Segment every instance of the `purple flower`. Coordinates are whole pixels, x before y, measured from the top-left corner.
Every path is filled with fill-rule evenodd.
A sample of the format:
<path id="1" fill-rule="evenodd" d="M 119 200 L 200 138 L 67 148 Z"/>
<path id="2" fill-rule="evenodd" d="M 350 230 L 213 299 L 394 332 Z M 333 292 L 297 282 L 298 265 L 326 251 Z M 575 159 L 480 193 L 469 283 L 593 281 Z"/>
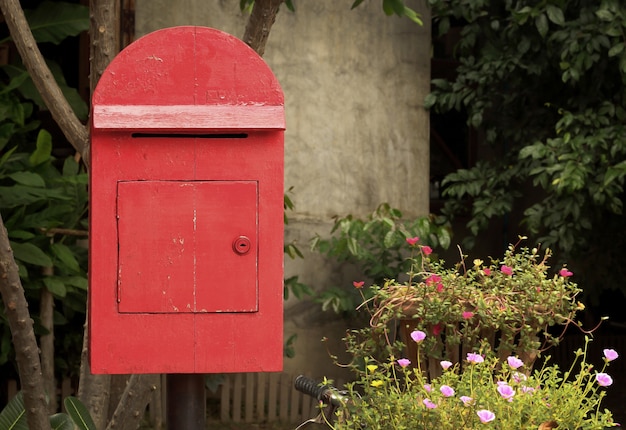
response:
<path id="1" fill-rule="evenodd" d="M 517 369 L 520 367 L 524 364 L 522 360 L 517 357 L 513 356 L 509 356 L 507 359 L 507 361 L 509 365 L 512 369 Z"/>
<path id="2" fill-rule="evenodd" d="M 513 372 L 512 377 L 512 378 L 515 383 L 519 383 L 527 380 L 527 376 L 525 374 L 518 372 Z"/>
<path id="3" fill-rule="evenodd" d="M 512 267 L 506 265 L 502 265 L 500 271 L 505 274 L 510 276 L 513 274 L 513 270 Z"/>
<path id="4" fill-rule="evenodd" d="M 536 389 L 532 387 L 522 386 L 521 389 L 522 393 L 527 394 L 533 393 L 535 390 Z"/>
<path id="5" fill-rule="evenodd" d="M 619 357 L 618 353 L 613 349 L 604 349 L 603 352 L 605 358 L 607 362 L 613 361 Z"/>
<path id="6" fill-rule="evenodd" d="M 444 360 L 440 362 L 441 367 L 445 370 L 446 370 L 452 366 L 452 363 L 449 361 Z"/>
<path id="7" fill-rule="evenodd" d="M 483 410 L 479 410 L 476 412 L 479 418 L 482 423 L 487 423 L 494 420 L 496 415 L 492 412 L 488 410 L 482 409 Z"/>
<path id="8" fill-rule="evenodd" d="M 402 358 L 397 360 L 397 364 L 403 368 L 404 368 L 410 365 L 411 363 L 410 359 Z"/>
<path id="9" fill-rule="evenodd" d="M 423 400 L 423 403 L 427 408 L 432 409 L 436 408 L 438 406 L 429 399 L 427 398 Z"/>
<path id="10" fill-rule="evenodd" d="M 599 385 L 604 387 L 609 386 L 613 383 L 612 379 L 608 374 L 604 373 L 599 373 L 597 374 L 596 375 L 596 380 L 598 384 Z"/>
<path id="11" fill-rule="evenodd" d="M 478 364 L 483 362 L 485 360 L 484 359 L 480 354 L 474 353 L 468 353 L 467 356 L 467 361 L 473 364 Z"/>
<path id="12" fill-rule="evenodd" d="M 463 403 L 466 406 L 470 406 L 473 402 L 473 398 L 472 398 L 468 396 L 461 396 L 460 399 Z"/>
<path id="13" fill-rule="evenodd" d="M 410 335 L 414 342 L 419 343 L 425 339 L 426 335 L 426 333 L 422 331 L 418 330 L 414 330 Z"/>
<path id="14" fill-rule="evenodd" d="M 450 397 L 454 396 L 455 392 L 453 388 L 447 385 L 442 385 L 440 388 L 440 390 L 444 397 Z"/>
<path id="15" fill-rule="evenodd" d="M 423 389 L 424 387 L 425 391 L 430 393 L 432 389 L 431 385 L 429 384 L 424 384 Z"/>
<path id="16" fill-rule="evenodd" d="M 515 390 L 509 385 L 505 383 L 500 384 L 499 382 L 497 389 L 498 393 L 505 399 L 512 401 L 513 398 L 515 394 Z"/>

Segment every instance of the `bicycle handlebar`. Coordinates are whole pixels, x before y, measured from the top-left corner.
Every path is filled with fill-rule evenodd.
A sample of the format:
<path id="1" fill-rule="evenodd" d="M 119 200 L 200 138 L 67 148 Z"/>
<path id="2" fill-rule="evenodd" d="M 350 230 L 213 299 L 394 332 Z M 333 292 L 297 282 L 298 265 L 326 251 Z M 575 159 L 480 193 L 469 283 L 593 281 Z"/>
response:
<path id="1" fill-rule="evenodd" d="M 348 398 L 338 392 L 336 388 L 330 385 L 321 385 L 315 381 L 303 375 L 300 375 L 295 378 L 294 385 L 295 389 L 303 393 L 313 397 L 319 400 L 328 402 L 335 407 L 341 407 L 346 404 Z"/>

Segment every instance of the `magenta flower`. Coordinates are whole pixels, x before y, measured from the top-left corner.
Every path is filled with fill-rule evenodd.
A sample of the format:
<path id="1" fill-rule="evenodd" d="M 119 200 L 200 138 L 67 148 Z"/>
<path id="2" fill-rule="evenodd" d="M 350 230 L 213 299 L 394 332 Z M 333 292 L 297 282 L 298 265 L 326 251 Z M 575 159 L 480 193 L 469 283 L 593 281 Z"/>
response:
<path id="1" fill-rule="evenodd" d="M 488 410 L 482 409 L 483 410 L 479 410 L 476 412 L 481 422 L 484 424 L 494 420 L 496 415 L 492 412 Z"/>
<path id="2" fill-rule="evenodd" d="M 470 406 L 473 402 L 473 398 L 472 398 L 468 396 L 461 396 L 460 399 L 463 403 L 466 406 Z"/>
<path id="3" fill-rule="evenodd" d="M 559 275 L 566 278 L 569 277 L 570 277 L 574 274 L 573 273 L 565 268 L 564 268 L 559 271 Z"/>
<path id="4" fill-rule="evenodd" d="M 419 241 L 419 237 L 413 237 L 411 238 L 406 238 L 406 242 L 411 246 L 413 246 Z"/>
<path id="5" fill-rule="evenodd" d="M 452 362 L 445 360 L 444 360 L 440 362 L 442 369 L 446 370 L 452 366 Z"/>
<path id="6" fill-rule="evenodd" d="M 613 382 L 612 377 L 605 373 L 599 373 L 597 374 L 596 375 L 596 380 L 598 384 L 599 385 L 605 387 L 610 386 Z"/>
<path id="7" fill-rule="evenodd" d="M 364 285 L 364 281 L 353 281 L 353 286 L 358 289 L 361 289 Z"/>
<path id="8" fill-rule="evenodd" d="M 517 369 L 522 366 L 524 364 L 522 360 L 517 357 L 511 356 L 510 355 L 507 359 L 507 361 L 509 365 L 512 369 Z"/>
<path id="9" fill-rule="evenodd" d="M 440 390 L 443 396 L 446 397 L 451 397 L 455 395 L 455 392 L 453 388 L 447 385 L 442 385 L 440 388 Z"/>
<path id="10" fill-rule="evenodd" d="M 512 400 L 515 395 L 515 390 L 509 385 L 505 383 L 501 383 L 503 384 L 498 384 L 497 390 L 501 397 L 508 400 L 508 401 L 512 401 Z"/>
<path id="11" fill-rule="evenodd" d="M 424 384 L 423 388 L 424 388 L 426 392 L 430 393 L 432 389 L 432 386 L 429 384 Z"/>
<path id="12" fill-rule="evenodd" d="M 618 358 L 619 356 L 617 352 L 613 349 L 604 349 L 603 352 L 605 360 L 608 362 L 612 361 Z"/>
<path id="13" fill-rule="evenodd" d="M 442 327 L 440 323 L 436 323 L 432 328 L 433 335 L 437 336 L 438 335 L 442 332 Z"/>
<path id="14" fill-rule="evenodd" d="M 462 318 L 467 320 L 472 318 L 474 315 L 474 313 L 469 311 L 466 311 L 462 313 Z"/>
<path id="15" fill-rule="evenodd" d="M 485 268 L 484 270 L 483 268 L 483 272 L 485 276 L 490 276 L 491 274 L 491 270 L 489 268 Z"/>
<path id="16" fill-rule="evenodd" d="M 505 274 L 510 276 L 513 274 L 513 270 L 512 267 L 506 265 L 502 265 L 500 271 Z"/>
<path id="17" fill-rule="evenodd" d="M 418 343 L 422 342 L 425 338 L 426 337 L 426 333 L 422 331 L 418 330 L 414 330 L 410 335 L 414 342 Z"/>
<path id="18" fill-rule="evenodd" d="M 403 368 L 404 368 L 410 365 L 411 363 L 410 359 L 402 358 L 397 360 L 397 364 Z"/>
<path id="19" fill-rule="evenodd" d="M 432 248 L 428 246 L 424 245 L 426 246 L 422 246 L 422 253 L 427 256 L 431 254 L 432 254 Z"/>
<path id="20" fill-rule="evenodd" d="M 441 279 L 441 277 L 440 275 L 432 274 L 425 280 L 426 285 L 432 285 L 440 283 Z"/>
<path id="21" fill-rule="evenodd" d="M 423 400 L 423 404 L 428 408 L 431 409 L 438 408 L 436 407 L 438 406 L 429 399 L 427 398 Z"/>
<path id="22" fill-rule="evenodd" d="M 468 353 L 467 356 L 467 361 L 473 364 L 478 364 L 484 362 L 484 358 L 479 354 L 475 353 Z"/>
<path id="23" fill-rule="evenodd" d="M 436 287 L 436 291 L 438 292 L 442 292 L 444 288 L 442 283 L 438 283 Z"/>

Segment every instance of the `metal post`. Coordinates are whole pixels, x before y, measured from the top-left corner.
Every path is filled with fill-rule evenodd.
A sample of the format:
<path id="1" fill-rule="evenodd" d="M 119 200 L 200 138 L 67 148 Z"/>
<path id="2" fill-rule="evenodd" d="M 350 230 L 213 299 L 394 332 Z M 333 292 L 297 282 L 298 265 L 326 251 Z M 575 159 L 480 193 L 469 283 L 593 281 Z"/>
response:
<path id="1" fill-rule="evenodd" d="M 203 374 L 168 374 L 166 378 L 166 388 L 167 428 L 173 430 L 179 429 L 192 430 L 204 430 L 206 426 L 206 399 L 205 380 Z"/>

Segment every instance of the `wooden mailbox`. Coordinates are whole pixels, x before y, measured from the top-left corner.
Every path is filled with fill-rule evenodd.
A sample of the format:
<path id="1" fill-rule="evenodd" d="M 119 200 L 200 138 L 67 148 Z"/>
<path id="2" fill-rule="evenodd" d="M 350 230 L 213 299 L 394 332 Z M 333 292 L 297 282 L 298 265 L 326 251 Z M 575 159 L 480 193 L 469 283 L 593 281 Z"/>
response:
<path id="1" fill-rule="evenodd" d="M 197 373 L 275 371 L 282 369 L 283 341 L 283 135 L 285 126 L 283 93 L 274 75 L 261 58 L 243 42 L 221 31 L 200 27 L 177 27 L 153 32 L 130 45 L 113 60 L 100 79 L 92 99 L 90 196 L 90 297 L 89 304 L 90 360 L 92 373 Z"/>

